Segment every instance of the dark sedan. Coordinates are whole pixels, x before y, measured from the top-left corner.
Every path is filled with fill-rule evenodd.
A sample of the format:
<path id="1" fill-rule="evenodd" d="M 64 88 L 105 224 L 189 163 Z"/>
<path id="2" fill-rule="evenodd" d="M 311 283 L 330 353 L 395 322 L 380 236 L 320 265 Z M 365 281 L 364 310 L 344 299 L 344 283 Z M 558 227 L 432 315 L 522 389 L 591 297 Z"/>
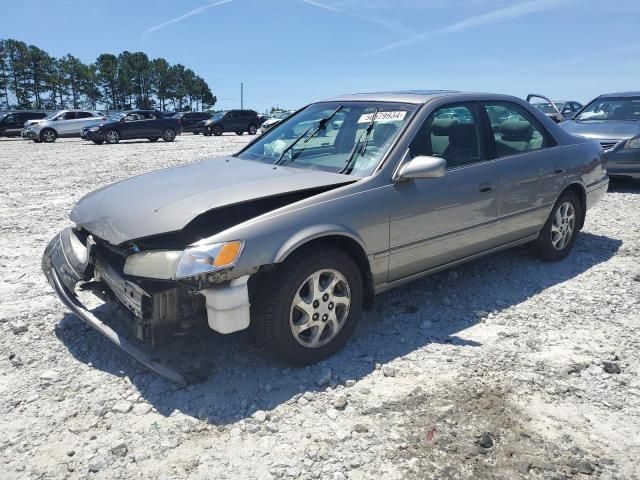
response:
<path id="1" fill-rule="evenodd" d="M 207 112 L 180 112 L 173 115 L 172 117 L 180 120 L 184 133 L 189 132 L 196 134 L 200 134 L 199 124 L 209 119 L 213 116 L 213 113 Z"/>
<path id="2" fill-rule="evenodd" d="M 134 110 L 115 114 L 103 123 L 88 126 L 82 129 L 81 137 L 97 144 L 107 143 L 116 145 L 120 140 L 137 139 L 147 139 L 154 142 L 161 138 L 168 143 L 174 141 L 176 136 L 182 134 L 182 127 L 179 119 L 164 116 L 161 112 L 150 110 Z"/>
<path id="3" fill-rule="evenodd" d="M 607 161 L 607 171 L 610 176 L 616 177 L 628 177 L 640 179 L 640 92 L 624 92 L 601 95 L 590 103 L 573 119 L 560 124 L 564 129 L 574 135 L 598 141 L 604 149 Z"/>

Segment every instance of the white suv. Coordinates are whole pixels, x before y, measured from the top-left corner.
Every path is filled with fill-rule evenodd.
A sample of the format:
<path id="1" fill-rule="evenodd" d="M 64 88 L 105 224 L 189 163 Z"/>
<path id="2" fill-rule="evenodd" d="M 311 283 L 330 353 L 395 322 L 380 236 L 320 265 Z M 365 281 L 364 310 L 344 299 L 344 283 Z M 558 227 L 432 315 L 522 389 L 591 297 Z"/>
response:
<path id="1" fill-rule="evenodd" d="M 59 137 L 80 137 L 81 132 L 84 127 L 101 121 L 107 118 L 97 111 L 81 110 L 63 110 L 53 114 L 42 120 L 38 121 L 30 121 L 25 124 L 25 128 L 22 131 L 22 138 L 38 142 L 52 143 Z"/>

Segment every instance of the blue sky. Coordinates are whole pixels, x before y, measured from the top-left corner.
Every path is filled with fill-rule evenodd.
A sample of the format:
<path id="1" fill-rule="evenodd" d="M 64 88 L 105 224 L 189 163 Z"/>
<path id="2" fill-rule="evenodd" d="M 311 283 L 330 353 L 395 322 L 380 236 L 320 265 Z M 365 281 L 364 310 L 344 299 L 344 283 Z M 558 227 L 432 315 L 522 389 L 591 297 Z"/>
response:
<path id="1" fill-rule="evenodd" d="M 99 53 L 142 50 L 152 57 L 162 56 L 172 63 L 184 63 L 206 79 L 219 99 L 218 108 L 239 107 L 239 82 L 245 84 L 245 106 L 261 111 L 275 104 L 291 109 L 317 99 L 343 93 L 397 89 L 456 89 L 507 93 L 522 97 L 533 91 L 559 99 L 587 100 L 606 91 L 640 90 L 640 1 L 631 0 L 286 0 L 35 0 L 6 2 L 1 9 L 0 38 L 15 38 L 38 46 L 59 57 L 69 52 L 91 63 Z"/>

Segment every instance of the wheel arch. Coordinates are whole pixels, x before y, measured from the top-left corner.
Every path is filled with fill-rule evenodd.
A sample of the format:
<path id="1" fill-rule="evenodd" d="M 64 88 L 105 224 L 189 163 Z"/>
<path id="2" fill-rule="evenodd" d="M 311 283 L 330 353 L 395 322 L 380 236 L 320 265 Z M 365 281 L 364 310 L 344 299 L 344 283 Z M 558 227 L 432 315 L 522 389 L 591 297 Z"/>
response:
<path id="1" fill-rule="evenodd" d="M 561 193 L 560 196 L 568 191 L 572 191 L 577 195 L 580 202 L 581 210 L 581 217 L 579 220 L 579 230 L 583 227 L 586 215 L 586 191 L 585 186 L 578 182 L 573 182 L 566 186 Z"/>
<path id="2" fill-rule="evenodd" d="M 298 232 L 282 245 L 276 254 L 274 263 L 281 263 L 292 254 L 301 250 L 314 249 L 325 246 L 330 246 L 338 248 L 348 253 L 355 262 L 362 276 L 364 292 L 363 305 L 364 309 L 371 309 L 373 304 L 374 292 L 371 266 L 367 257 L 364 243 L 358 235 L 338 225 L 326 226 L 320 226 Z"/>

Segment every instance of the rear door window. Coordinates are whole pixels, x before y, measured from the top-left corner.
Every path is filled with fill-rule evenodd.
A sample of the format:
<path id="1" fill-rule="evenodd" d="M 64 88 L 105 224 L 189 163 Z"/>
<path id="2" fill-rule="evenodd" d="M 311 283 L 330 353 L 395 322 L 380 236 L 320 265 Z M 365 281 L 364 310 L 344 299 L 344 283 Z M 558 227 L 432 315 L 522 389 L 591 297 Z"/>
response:
<path id="1" fill-rule="evenodd" d="M 554 146 L 555 142 L 543 128 L 531 115 L 518 105 L 508 102 L 486 102 L 484 107 L 490 122 L 495 143 L 496 157 L 502 157 Z"/>
<path id="2" fill-rule="evenodd" d="M 88 118 L 93 117 L 93 114 L 90 112 L 77 112 L 77 118 Z"/>

